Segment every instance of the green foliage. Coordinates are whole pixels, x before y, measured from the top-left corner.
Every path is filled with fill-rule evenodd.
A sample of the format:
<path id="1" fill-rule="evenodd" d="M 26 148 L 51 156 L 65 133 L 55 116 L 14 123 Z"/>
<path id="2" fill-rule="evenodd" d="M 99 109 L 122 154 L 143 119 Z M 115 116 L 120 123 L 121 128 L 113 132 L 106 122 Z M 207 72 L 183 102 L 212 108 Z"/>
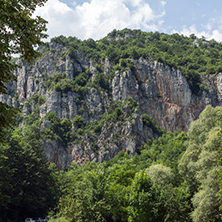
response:
<path id="1" fill-rule="evenodd" d="M 133 30 L 125 29 L 121 31 L 113 30 L 107 37 L 95 42 L 94 40 L 90 39 L 82 41 L 72 37 L 66 38 L 62 36 L 53 39 L 52 41 L 63 45 L 69 48 L 69 52 L 71 52 L 72 56 L 76 58 L 77 51 L 82 53 L 91 60 L 93 57 L 98 66 L 100 61 L 102 61 L 107 55 L 109 60 L 114 67 L 112 71 L 128 69 L 134 70 L 134 66 L 132 59 L 138 60 L 141 57 L 148 59 L 155 60 L 164 64 L 172 68 L 176 68 L 180 69 L 187 79 L 191 89 L 194 94 L 200 95 L 206 88 L 200 86 L 202 83 L 202 79 L 201 75 L 208 74 L 214 74 L 220 72 L 221 70 L 222 44 L 214 41 L 208 41 L 201 39 L 195 38 L 200 44 L 199 48 L 193 45 L 194 38 L 192 36 L 188 37 L 177 34 L 169 35 L 162 33 L 154 32 L 147 33 L 139 30 Z M 109 77 L 112 79 L 113 75 Z"/>
<path id="2" fill-rule="evenodd" d="M 64 81 L 61 81 L 55 85 L 54 89 L 57 91 L 60 91 L 66 93 L 69 91 L 71 91 L 72 87 L 70 83 L 71 83 L 70 80 L 66 79 L 62 80 Z"/>
<path id="3" fill-rule="evenodd" d="M 121 152 L 113 159 L 100 163 L 89 162 L 80 166 L 74 163 L 67 169 L 58 174 L 50 168 L 50 176 L 55 179 L 50 179 L 50 191 L 47 197 L 46 205 L 46 211 L 56 203 L 60 194 L 60 200 L 56 209 L 58 216 L 64 220 L 71 221 L 168 221 L 174 222 L 207 221 L 221 221 L 220 205 L 221 195 L 219 187 L 221 183 L 221 164 L 220 160 L 222 107 L 213 108 L 209 105 L 201 114 L 199 119 L 192 123 L 187 134 L 181 131 L 165 132 L 159 138 L 152 141 L 148 141 L 140 148 L 140 154 L 131 158 L 128 153 Z M 18 160 L 19 165 L 27 162 L 27 167 L 32 163 L 29 173 L 41 166 L 38 161 L 43 161 L 41 155 L 36 153 L 41 152 L 41 142 L 39 126 L 35 120 L 30 126 L 26 126 L 22 133 L 20 128 L 7 138 L 7 144 L 1 145 L 0 154 L 0 207 L 0 211 L 4 213 L 2 217 L 6 217 L 9 211 L 5 210 L 12 203 L 15 217 L 23 213 L 16 201 L 20 204 L 29 201 L 29 192 L 22 201 L 19 195 L 10 192 L 15 190 L 14 186 L 21 182 L 17 177 L 22 178 L 25 167 L 19 168 L 13 163 Z M 110 109 L 97 121 L 92 122 L 86 127 L 86 121 L 80 116 L 76 116 L 72 123 L 65 119 L 61 119 L 53 112 L 48 113 L 44 119 L 50 123 L 48 138 L 63 140 L 67 143 L 70 139 L 71 124 L 78 128 L 76 133 L 80 136 L 87 134 L 88 142 L 95 154 L 98 154 L 97 134 L 101 128 L 108 126 L 109 122 L 118 124 L 128 118 L 137 107 L 137 103 L 133 99 L 125 100 L 125 105 L 120 102 L 111 104 Z M 32 194 L 36 195 L 48 189 L 48 184 L 43 189 L 40 185 L 41 189 L 33 187 Z M 27 173 L 29 181 L 36 176 L 41 181 L 42 174 L 38 173 L 31 176 Z M 18 183 L 13 183 L 9 180 L 3 180 L 10 175 L 13 181 L 15 177 Z M 33 210 L 37 206 L 35 202 L 29 209 Z M 143 121 L 152 121 L 149 117 Z M 44 203 L 40 198 L 38 203 Z M 74 139 L 79 142 L 77 135 Z M 33 98 L 37 101 L 37 95 Z"/>
<path id="4" fill-rule="evenodd" d="M 62 145 L 66 147 L 67 145 L 71 140 L 72 131 L 71 130 L 71 121 L 65 118 L 62 119 L 57 116 L 56 113 L 52 112 L 47 113 L 45 117 L 45 119 L 49 121 L 50 122 L 50 126 L 47 128 L 45 128 L 41 129 L 42 140 L 43 139 L 45 140 L 50 139 L 54 139 L 59 141 Z"/>
<path id="5" fill-rule="evenodd" d="M 157 135 L 161 135 L 163 133 L 163 129 L 157 125 L 155 123 L 151 116 L 150 116 L 147 114 L 143 114 L 142 119 L 144 125 L 151 128 L 153 131 L 153 132 L 159 134 Z"/>
<path id="6" fill-rule="evenodd" d="M 170 221 L 175 222 L 179 221 L 183 222 L 184 221 L 191 222 L 190 213 L 192 209 L 190 205 L 190 194 L 187 190 L 186 184 L 182 183 L 179 187 L 173 187 L 173 185 L 172 184 L 168 184 L 162 187 L 161 186 L 160 203 L 161 212 L 160 213 L 164 219 L 163 221 Z"/>
<path id="7" fill-rule="evenodd" d="M 30 125 L 34 123 L 37 123 L 40 117 L 40 110 L 38 106 L 32 113 L 23 117 L 24 122 L 26 125 Z"/>
<path id="8" fill-rule="evenodd" d="M 23 221 L 27 217 L 36 217 L 40 215 L 47 215 L 48 210 L 55 207 L 58 200 L 59 195 L 58 178 L 53 168 L 49 166 L 43 150 L 41 146 L 40 137 L 38 129 L 30 125 L 29 127 L 25 128 L 23 134 L 21 128 L 12 133 L 8 132 L 6 142 L 0 145 L 0 155 L 4 157 L 0 162 L 0 195 L 1 199 L 0 206 L 0 220 L 5 221 Z"/>
<path id="9" fill-rule="evenodd" d="M 44 84 L 46 88 L 65 93 L 69 91 L 78 93 L 79 97 L 74 98 L 78 108 L 78 115 L 71 121 L 59 118 L 54 112 L 49 112 L 41 122 L 39 119 L 40 107 L 46 99 L 36 94 L 24 104 L 28 111 L 33 112 L 24 117 L 25 129 L 22 134 L 17 132 L 8 138 L 7 144 L 1 145 L 0 152 L 0 215 L 6 219 L 12 206 L 15 217 L 22 215 L 19 204 L 29 203 L 32 209 L 39 209 L 37 204 L 30 201 L 32 197 L 29 191 L 15 188 L 23 179 L 24 174 L 29 176 L 24 182 L 40 185 L 30 189 L 34 195 L 38 196 L 37 203 L 46 208 L 41 212 L 45 212 L 56 205 L 59 193 L 57 173 L 51 169 L 47 171 L 42 156 L 35 154 L 41 151 L 42 140 L 58 140 L 64 148 L 71 142 L 81 144 L 85 143 L 84 139 L 87 138 L 87 145 L 97 158 L 99 154 L 97 140 L 101 139 L 100 131 L 107 128 L 109 142 L 118 146 L 121 142 L 119 133 L 116 129 L 134 121 L 134 112 L 139 106 L 135 100 L 129 98 L 124 101 L 115 102 L 111 101 L 109 107 L 103 104 L 102 108 L 104 112 L 98 119 L 87 123 L 87 128 L 85 119 L 79 115 L 87 116 L 87 109 L 81 101 L 91 87 L 100 94 L 104 93 L 109 96 L 111 90 L 110 82 L 114 77 L 116 69 L 122 71 L 128 69 L 135 70 L 134 61 L 142 57 L 146 59 L 156 60 L 172 68 L 178 68 L 185 74 L 193 93 L 198 94 L 207 89 L 202 82 L 202 75 L 215 73 L 221 70 L 220 60 L 222 56 L 221 51 L 221 44 L 212 41 L 208 47 L 199 38 L 200 48 L 192 45 L 194 36 L 186 37 L 177 34 L 169 35 L 157 33 L 145 33 L 138 30 L 126 30 L 114 31 L 104 39 L 97 41 L 90 39 L 82 41 L 72 37 L 67 38 L 62 36 L 53 39 L 52 41 L 69 48 L 63 55 L 63 59 L 69 55 L 78 64 L 77 53 L 83 53 L 84 57 L 94 58 L 93 64 L 97 71 L 93 77 L 90 70 L 75 71 L 73 80 L 67 79 L 65 73 L 58 72 L 48 78 Z M 137 154 L 132 158 L 122 151 L 112 160 L 101 163 L 84 163 L 80 166 L 73 163 L 66 170 L 59 173 L 59 183 L 61 194 L 56 210 L 59 216 L 65 221 L 182 221 L 221 221 L 220 207 L 221 203 L 221 159 L 221 108 L 208 107 L 202 113 L 199 120 L 192 123 L 188 133 L 179 131 L 171 132 L 164 132 L 147 113 L 142 116 L 143 125 L 150 128 L 160 137 L 153 140 L 149 140 L 137 149 Z M 104 74 L 103 62 L 107 55 L 111 63 L 110 74 Z M 50 171 L 50 182 L 44 177 L 48 184 L 42 182 L 42 170 L 48 176 Z M 38 197 L 39 192 L 43 197 L 47 196 L 47 202 Z M 24 192 L 28 193 L 24 200 L 20 200 Z M 41 169 L 39 163 L 40 159 L 44 163 Z M 27 173 L 18 167 L 27 168 Z M 41 123 L 48 127 L 41 129 Z M 45 187 L 41 186 L 37 180 L 41 181 Z M 9 158 L 18 164 L 10 163 Z M 3 180 L 12 176 L 12 180 Z M 108 151 L 104 145 L 104 152 Z M 18 178 L 18 183 L 14 181 Z M 90 120 L 90 111 L 88 116 Z M 36 210 L 36 214 L 40 212 Z"/>
<path id="10" fill-rule="evenodd" d="M 37 94 L 33 94 L 35 95 L 26 100 L 27 104 L 28 103 L 32 101 L 34 101 L 35 105 L 39 105 L 40 106 L 45 103 L 45 98 L 44 98 L 40 95 L 36 93 Z"/>
<path id="11" fill-rule="evenodd" d="M 109 81 L 108 76 L 106 76 L 102 73 L 101 72 L 97 72 L 97 73 L 94 78 L 93 80 L 93 84 L 94 82 L 95 86 L 99 86 L 100 87 L 108 92 L 110 89 L 110 85 L 108 79 Z"/>
<path id="12" fill-rule="evenodd" d="M 61 203 L 63 208 L 62 209 L 63 214 L 72 221 L 107 221 L 105 216 L 109 215 L 109 209 L 110 211 L 109 205 L 106 204 L 105 193 L 107 185 L 107 179 L 104 175 L 104 170 L 99 168 L 98 167 L 96 171 L 86 172 L 81 180 L 75 182 L 72 186 L 74 193 L 65 197 Z"/>
<path id="13" fill-rule="evenodd" d="M 142 171 L 141 171 L 137 173 L 136 173 L 133 181 L 132 184 L 129 189 L 130 189 L 129 194 L 129 205 L 128 209 L 129 215 L 128 221 L 132 221 L 130 222 L 137 221 L 159 221 L 162 219 L 158 218 L 158 204 L 159 192 L 158 188 L 154 185 L 148 175 Z"/>
<path id="14" fill-rule="evenodd" d="M 220 204 L 219 209 L 222 210 L 222 167 L 221 169 L 222 163 L 222 140 L 217 140 L 219 141 L 215 141 L 219 146 L 220 148 L 218 150 L 218 164 L 220 167 L 219 171 L 217 173 L 217 181 L 216 181 L 219 186 L 218 198 L 219 204 Z M 221 139 L 222 137 L 222 129 L 218 132 L 218 135 Z"/>
<path id="15" fill-rule="evenodd" d="M 132 119 L 132 115 L 136 108 L 138 108 L 138 105 L 136 101 L 130 97 L 130 98 L 123 100 L 125 101 L 112 102 L 112 103 L 108 110 L 108 113 L 105 113 L 103 117 L 106 121 L 110 121 L 112 122 L 128 120 Z"/>
<path id="16" fill-rule="evenodd" d="M 47 76 L 47 81 L 44 81 L 42 84 L 48 88 L 51 89 L 53 89 L 53 86 L 58 84 L 59 87 L 59 84 L 57 83 L 67 80 L 68 82 L 68 79 L 66 79 L 65 73 L 57 72 L 56 71 L 53 75 Z"/>
<path id="17" fill-rule="evenodd" d="M 0 12 L 1 16 L 0 21 L 1 32 L 0 37 L 0 46 L 1 50 L 0 55 L 0 94 L 6 93 L 6 85 L 11 81 L 16 79 L 12 71 L 18 66 L 11 61 L 13 54 L 20 54 L 22 59 L 31 63 L 38 54 L 33 48 L 44 43 L 40 40 L 48 35 L 42 32 L 46 31 L 46 21 L 38 16 L 35 18 L 32 16 L 36 7 L 38 6 L 42 6 L 45 0 L 25 1 L 15 0 L 12 5 L 12 1 L 0 0 Z M 9 127 L 13 125 L 13 119 L 15 118 L 17 110 L 8 106 L 4 103 L 0 103 L 0 139 L 2 140 L 4 133 L 4 129 Z"/>
<path id="18" fill-rule="evenodd" d="M 179 162 L 179 166 L 180 172 L 186 180 L 191 193 L 194 194 L 192 201 L 194 207 L 194 211 L 192 213 L 192 218 L 194 222 L 205 221 L 219 221 L 222 217 L 219 211 L 219 203 L 217 200 L 219 189 L 217 184 L 215 183 L 217 179 L 216 176 L 221 167 L 217 162 L 219 148 L 220 150 L 221 137 L 219 133 L 221 129 L 222 108 L 218 107 L 214 108 L 208 105 L 201 114 L 197 120 L 192 123 L 188 132 L 189 140 L 188 148 Z"/>
<path id="19" fill-rule="evenodd" d="M 154 181 L 157 185 L 164 186 L 164 185 L 172 183 L 174 179 L 174 175 L 170 167 L 167 167 L 161 164 L 153 164 L 155 165 L 151 165 L 147 170 L 147 174 L 148 173 L 152 181 Z"/>
<path id="20" fill-rule="evenodd" d="M 79 128 L 83 128 L 86 124 L 85 120 L 80 116 L 76 115 L 72 122 L 74 126 L 75 126 Z"/>
<path id="21" fill-rule="evenodd" d="M 127 58 L 128 59 L 121 58 L 119 61 L 120 66 L 124 68 L 131 68 L 129 69 L 134 70 L 135 68 L 133 63 L 131 59 Z"/>
<path id="22" fill-rule="evenodd" d="M 50 76 L 48 76 L 48 80 L 43 82 L 42 84 L 47 88 L 52 90 L 53 89 L 60 92 L 66 93 L 70 91 L 78 93 L 82 99 L 87 92 L 88 91 L 89 79 L 90 78 L 92 74 L 91 74 L 90 70 L 87 69 L 85 72 L 80 73 L 76 73 L 75 80 L 67 79 L 65 73 L 57 72 Z"/>
<path id="23" fill-rule="evenodd" d="M 98 147 L 96 144 L 100 132 L 103 127 L 110 127 L 110 131 L 111 131 L 113 136 L 112 138 L 112 142 L 115 142 L 114 141 L 118 143 L 118 136 L 116 132 L 114 130 L 114 126 L 118 123 L 120 127 L 124 126 L 125 122 L 128 121 L 132 120 L 132 116 L 134 111 L 138 106 L 137 102 L 131 98 L 128 98 L 130 99 L 126 99 L 124 102 L 118 101 L 120 102 L 112 102 L 111 105 L 107 111 L 98 118 L 98 120 L 94 120 L 88 123 L 87 122 L 87 127 L 85 127 L 86 123 L 84 119 L 80 116 L 76 115 L 72 122 L 74 126 L 78 127 L 78 128 L 73 135 L 72 139 L 74 143 L 79 143 L 79 139 L 83 136 L 87 135 L 90 141 L 90 146 L 97 154 Z M 83 107 L 78 110 L 79 114 L 85 111 Z"/>
<path id="24" fill-rule="evenodd" d="M 139 105 L 134 99 L 131 98 L 133 97 L 128 97 L 125 101 L 126 103 L 132 111 L 133 113 L 135 110 L 136 109 L 140 106 Z"/>
<path id="25" fill-rule="evenodd" d="M 114 158 L 109 161 L 101 163 L 89 163 L 80 167 L 74 165 L 68 171 L 63 173 L 61 181 L 67 192 L 64 192 L 60 200 L 59 213 L 60 217 L 64 217 L 70 221 L 160 221 L 191 221 L 189 215 L 191 211 L 190 200 L 190 194 L 186 188 L 186 184 L 181 184 L 178 187 L 174 185 L 174 177 L 176 176 L 171 169 L 160 164 L 151 166 L 150 157 L 142 149 L 141 155 L 130 158 L 128 154 L 122 151 Z M 162 166 L 157 168 L 153 166 Z"/>
<path id="26" fill-rule="evenodd" d="M 188 138 L 186 134 L 186 133 L 180 131 L 176 131 L 173 133 L 169 131 L 165 133 L 164 132 L 162 136 L 157 139 L 156 138 L 150 146 L 144 145 L 143 148 L 145 149 L 144 152 L 147 152 L 152 161 L 158 163 L 164 163 L 164 165 L 171 167 L 175 173 L 177 171 L 178 159 L 179 161 L 187 147 L 186 142 Z"/>
<path id="27" fill-rule="evenodd" d="M 14 120 L 18 111 L 18 110 L 13 107 L 8 106 L 8 105 L 1 102 L 0 103 L 0 140 L 1 142 L 4 138 L 5 133 L 7 128 L 12 128 L 12 127 L 14 124 Z"/>

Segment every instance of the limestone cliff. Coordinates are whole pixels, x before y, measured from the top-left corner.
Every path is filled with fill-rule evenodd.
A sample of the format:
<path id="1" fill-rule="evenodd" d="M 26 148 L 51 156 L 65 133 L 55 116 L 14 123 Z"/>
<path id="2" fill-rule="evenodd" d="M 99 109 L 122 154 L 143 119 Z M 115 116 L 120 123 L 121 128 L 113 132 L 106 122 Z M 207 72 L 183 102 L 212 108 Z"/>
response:
<path id="1" fill-rule="evenodd" d="M 44 99 L 39 105 L 39 117 L 42 121 L 42 127 L 47 128 L 51 124 L 44 117 L 51 111 L 57 114 L 58 118 L 65 118 L 71 121 L 77 116 L 81 116 L 84 120 L 87 126 L 100 122 L 100 128 L 90 133 L 82 134 L 74 140 L 64 145 L 55 138 L 43 138 L 42 142 L 49 160 L 55 162 L 59 168 L 63 168 L 73 161 L 82 162 L 89 160 L 102 162 L 113 157 L 121 150 L 128 151 L 134 156 L 136 150 L 142 143 L 159 135 L 157 130 L 145 124 L 143 120 L 143 115 L 147 114 L 151 116 L 157 125 L 167 130 L 173 131 L 179 129 L 186 131 L 193 120 L 197 119 L 201 111 L 209 104 L 213 106 L 222 105 L 222 73 L 205 77 L 204 81 L 208 88 L 199 96 L 193 94 L 184 75 L 178 70 L 164 65 L 155 61 L 144 59 L 142 57 L 137 60 L 132 60 L 133 68 L 126 67 L 114 70 L 107 57 L 100 62 L 100 67 L 96 66 L 92 59 L 86 58 L 83 54 L 76 51 L 75 56 L 71 57 L 66 53 L 68 49 L 60 45 L 54 43 L 50 43 L 43 49 L 42 47 L 43 54 L 31 66 L 18 60 L 17 63 L 20 67 L 14 71 L 17 81 L 8 86 L 8 95 L 1 95 L 0 100 L 15 107 L 22 107 L 23 117 L 32 114 L 36 108 L 36 103 L 32 101 L 36 94 Z M 120 113 L 116 111 L 116 115 L 122 115 L 121 118 L 113 120 L 108 118 L 111 105 L 118 102 L 122 103 Z M 75 84 L 79 84 L 76 79 L 83 73 L 87 73 L 88 69 L 88 76 L 84 77 L 88 85 L 82 85 L 81 91 Z M 96 80 L 101 72 L 104 78 L 109 77 L 105 87 L 98 86 L 100 80 Z M 130 100 L 134 101 L 138 104 L 134 107 L 127 102 Z M 79 127 L 72 125 L 72 132 L 78 131 Z M 109 119 L 102 122 L 103 118 Z"/>

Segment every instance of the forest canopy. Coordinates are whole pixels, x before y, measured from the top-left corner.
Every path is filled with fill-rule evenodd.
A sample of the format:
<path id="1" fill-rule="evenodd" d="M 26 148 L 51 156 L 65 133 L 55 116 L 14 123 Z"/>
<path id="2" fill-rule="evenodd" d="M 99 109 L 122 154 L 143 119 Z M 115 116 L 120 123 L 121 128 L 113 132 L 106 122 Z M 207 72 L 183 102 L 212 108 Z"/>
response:
<path id="1" fill-rule="evenodd" d="M 221 130 L 222 108 L 207 106 L 205 110 L 201 113 L 200 118 L 192 123 L 188 132 L 186 133 L 180 131 L 170 132 L 165 132 L 162 136 L 155 140 L 150 144 L 145 144 L 141 150 L 141 154 L 130 158 L 128 154 L 121 151 L 117 156 L 109 161 L 101 163 L 89 162 L 79 167 L 75 162 L 66 170 L 59 175 L 62 191 L 58 211 L 58 215 L 68 221 L 176 221 L 192 221 L 196 222 L 207 221 L 220 221 L 222 217 L 220 209 L 221 203 L 221 174 L 222 168 L 221 161 L 218 161 L 221 156 Z"/>
<path id="2" fill-rule="evenodd" d="M 4 222 L 4 218 L 23 218 L 29 211 L 29 215 L 38 215 L 42 212 L 46 214 L 51 210 L 51 215 L 56 214 L 61 220 L 70 222 L 79 221 L 179 221 L 192 221 L 196 222 L 207 221 L 218 221 L 222 220 L 221 209 L 222 204 L 221 199 L 221 174 L 222 170 L 221 155 L 221 130 L 222 108 L 207 106 L 205 110 L 201 113 L 200 118 L 192 123 L 187 133 L 181 131 L 165 132 L 158 138 L 143 144 L 140 149 L 140 153 L 131 158 L 127 152 L 120 151 L 117 156 L 110 160 L 102 163 L 88 162 L 82 165 L 73 162 L 65 171 L 57 171 L 48 165 L 41 146 L 41 137 L 37 126 L 37 122 L 8 134 L 5 143 L 1 145 L 0 177 L 1 217 Z M 84 121 L 79 117 L 75 119 L 75 124 L 83 127 Z M 56 118 L 52 112 L 47 118 Z"/>

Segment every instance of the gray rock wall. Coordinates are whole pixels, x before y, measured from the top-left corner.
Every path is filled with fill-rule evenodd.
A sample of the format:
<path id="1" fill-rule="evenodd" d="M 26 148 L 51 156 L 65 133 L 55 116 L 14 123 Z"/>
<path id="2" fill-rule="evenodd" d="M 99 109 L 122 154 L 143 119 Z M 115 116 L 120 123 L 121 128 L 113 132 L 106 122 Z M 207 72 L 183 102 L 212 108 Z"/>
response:
<path id="1" fill-rule="evenodd" d="M 45 98 L 45 103 L 40 106 L 40 117 L 43 118 L 48 112 L 53 111 L 61 118 L 66 118 L 71 120 L 77 115 L 81 115 L 88 123 L 93 120 L 99 119 L 102 114 L 106 112 L 111 103 L 111 99 L 117 102 L 131 97 L 138 102 L 139 108 L 135 110 L 132 123 L 126 121 L 123 125 L 113 124 L 106 125 L 102 128 L 101 132 L 96 138 L 96 142 L 100 150 L 96 156 L 92 149 L 86 134 L 84 138 L 84 145 L 78 144 L 72 144 L 66 147 L 62 147 L 57 141 L 43 141 L 43 145 L 46 151 L 48 159 L 56 163 L 59 168 L 63 168 L 72 161 L 80 162 L 81 163 L 89 160 L 102 162 L 113 157 L 121 150 L 128 151 L 134 156 L 136 148 L 148 139 L 158 137 L 149 127 L 143 125 L 142 115 L 146 113 L 153 117 L 158 125 L 167 130 L 173 131 L 179 129 L 186 131 L 193 120 L 197 119 L 202 110 L 209 104 L 213 106 L 222 105 L 222 74 L 206 77 L 206 84 L 208 87 L 208 91 L 199 96 L 192 94 L 186 79 L 180 71 L 175 69 L 171 69 L 159 63 L 143 59 L 133 61 L 135 66 L 135 71 L 129 70 L 115 72 L 115 76 L 110 83 L 112 87 L 111 98 L 104 92 L 99 92 L 95 87 L 89 88 L 83 99 L 82 103 L 84 107 L 77 101 L 79 97 L 78 93 L 70 91 L 66 92 L 61 92 L 48 88 L 44 84 L 49 78 L 49 77 L 57 72 L 64 73 L 67 79 L 73 80 L 77 74 L 88 68 L 92 74 L 91 81 L 95 76 L 97 71 L 92 62 L 77 52 L 78 62 L 72 60 L 68 55 L 62 58 L 61 53 L 65 53 L 66 49 L 54 44 L 49 44 L 50 52 L 39 59 L 31 66 L 18 60 L 18 64 L 22 67 L 13 71 L 17 78 L 17 83 L 14 82 L 8 87 L 9 95 L 0 95 L 0 101 L 4 102 L 15 107 L 24 106 L 23 116 L 33 112 L 34 107 L 24 107 L 25 101 L 37 93 Z M 109 75 L 112 68 L 107 57 L 102 63 L 105 75 Z M 114 132 L 117 132 L 119 138 L 118 143 L 113 143 Z M 81 106 L 83 108 L 80 113 Z"/>

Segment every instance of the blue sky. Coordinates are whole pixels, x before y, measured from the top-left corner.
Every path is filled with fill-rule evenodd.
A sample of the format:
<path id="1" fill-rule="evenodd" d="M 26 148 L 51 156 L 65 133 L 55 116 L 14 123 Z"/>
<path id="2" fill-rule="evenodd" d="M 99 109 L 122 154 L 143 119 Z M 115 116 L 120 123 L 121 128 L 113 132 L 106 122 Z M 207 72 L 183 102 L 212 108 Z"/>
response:
<path id="1" fill-rule="evenodd" d="M 85 39 L 92 38 L 96 40 L 103 38 L 114 29 L 120 30 L 125 28 L 136 29 L 140 29 L 143 31 L 156 31 L 171 34 L 176 32 L 177 33 L 189 36 L 190 34 L 194 34 L 199 37 L 204 36 L 208 39 L 213 39 L 222 42 L 222 0 L 162 0 L 89 0 L 85 1 L 75 0 L 48 0 L 44 7 L 38 8 L 36 10 L 36 14 L 41 16 L 48 21 L 48 26 L 47 24 L 49 38 L 60 35 L 69 36 L 75 36 L 80 39 Z"/>

